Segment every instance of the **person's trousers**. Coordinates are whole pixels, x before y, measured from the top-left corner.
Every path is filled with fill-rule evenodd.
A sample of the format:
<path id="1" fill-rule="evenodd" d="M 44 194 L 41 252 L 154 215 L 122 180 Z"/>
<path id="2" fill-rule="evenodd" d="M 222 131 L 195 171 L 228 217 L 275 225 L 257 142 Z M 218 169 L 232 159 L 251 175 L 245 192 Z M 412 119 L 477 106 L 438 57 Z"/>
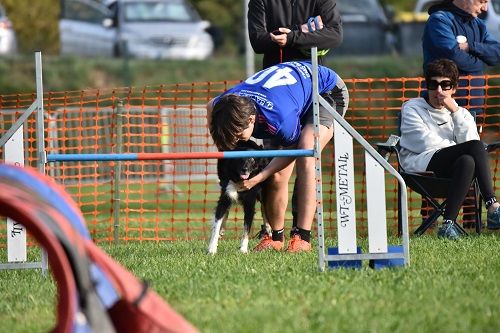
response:
<path id="1" fill-rule="evenodd" d="M 426 171 L 433 171 L 437 177 L 449 178 L 451 174 L 452 185 L 448 191 L 446 208 L 443 218 L 455 221 L 458 215 L 459 211 L 470 188 L 472 180 L 476 178 L 482 195 L 485 200 L 494 197 L 494 193 L 488 155 L 482 142 L 477 140 L 472 140 L 452 146 L 444 148 L 436 152 L 429 163 Z"/>

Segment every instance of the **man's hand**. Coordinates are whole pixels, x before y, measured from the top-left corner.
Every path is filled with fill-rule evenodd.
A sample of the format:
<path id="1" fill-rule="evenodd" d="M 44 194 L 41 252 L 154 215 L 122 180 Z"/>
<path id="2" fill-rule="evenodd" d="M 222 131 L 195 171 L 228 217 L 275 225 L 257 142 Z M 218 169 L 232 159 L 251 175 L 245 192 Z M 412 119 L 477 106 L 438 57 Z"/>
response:
<path id="1" fill-rule="evenodd" d="M 254 177 L 246 180 L 244 180 L 236 184 L 236 188 L 238 192 L 246 191 L 249 190 L 264 180 L 261 174 L 261 172 Z"/>
<path id="2" fill-rule="evenodd" d="M 301 25 L 301 31 L 305 33 L 312 32 L 317 31 L 315 30 L 320 30 L 324 27 L 321 16 L 317 15 L 315 18 L 318 23 L 318 25 L 317 26 L 314 19 L 309 22 L 310 28 L 310 30 L 307 22 Z"/>
<path id="3" fill-rule="evenodd" d="M 286 46 L 287 40 L 287 34 L 292 31 L 291 30 L 287 28 L 282 27 L 270 33 L 271 40 L 276 43 L 281 47 L 282 47 Z"/>
<path id="4" fill-rule="evenodd" d="M 468 53 L 469 49 L 469 47 L 468 42 L 463 42 L 465 43 L 458 43 L 458 45 L 460 49 L 461 50 Z"/>

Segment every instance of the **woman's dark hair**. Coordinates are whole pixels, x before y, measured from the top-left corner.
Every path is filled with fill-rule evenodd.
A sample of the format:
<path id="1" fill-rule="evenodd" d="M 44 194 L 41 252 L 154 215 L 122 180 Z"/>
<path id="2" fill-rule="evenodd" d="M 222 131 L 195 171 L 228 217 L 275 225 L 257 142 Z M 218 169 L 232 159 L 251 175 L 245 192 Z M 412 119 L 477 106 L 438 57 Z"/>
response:
<path id="1" fill-rule="evenodd" d="M 256 114 L 256 109 L 253 101 L 247 97 L 232 94 L 222 95 L 213 107 L 209 129 L 215 144 L 219 150 L 231 150 L 235 148 L 239 140 L 239 136 L 249 125 L 249 117 Z"/>
<path id="2" fill-rule="evenodd" d="M 459 78 L 459 74 L 458 69 L 455 63 L 448 59 L 438 59 L 433 61 L 426 66 L 424 75 L 427 82 L 431 80 L 432 77 L 446 77 L 450 79 L 454 87 L 456 87 L 458 83 Z"/>

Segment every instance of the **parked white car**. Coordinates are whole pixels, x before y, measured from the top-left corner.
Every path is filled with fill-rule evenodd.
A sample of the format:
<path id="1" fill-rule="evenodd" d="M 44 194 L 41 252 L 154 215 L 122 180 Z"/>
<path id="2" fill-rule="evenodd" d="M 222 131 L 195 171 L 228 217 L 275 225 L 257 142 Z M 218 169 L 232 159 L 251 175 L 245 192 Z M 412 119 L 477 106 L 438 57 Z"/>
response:
<path id="1" fill-rule="evenodd" d="M 61 54 L 75 54 L 85 56 L 128 56 L 142 58 L 196 59 L 201 60 L 212 55 L 214 46 L 212 39 L 206 29 L 210 26 L 209 22 L 202 20 L 199 15 L 191 5 L 184 0 L 61 0 L 61 15 L 59 23 Z"/>
<path id="2" fill-rule="evenodd" d="M 487 27 L 488 32 L 498 41 L 500 41 L 500 0 L 490 0 L 488 7 L 488 11 L 480 16 L 480 18 L 484 19 Z M 433 5 L 438 3 L 443 0 L 418 0 L 415 7 L 415 13 L 427 13 L 429 8 Z"/>
<path id="3" fill-rule="evenodd" d="M 7 16 L 4 8 L 0 4 L 0 54 L 13 54 L 17 52 L 17 44 L 16 35 L 12 26 L 11 22 Z"/>

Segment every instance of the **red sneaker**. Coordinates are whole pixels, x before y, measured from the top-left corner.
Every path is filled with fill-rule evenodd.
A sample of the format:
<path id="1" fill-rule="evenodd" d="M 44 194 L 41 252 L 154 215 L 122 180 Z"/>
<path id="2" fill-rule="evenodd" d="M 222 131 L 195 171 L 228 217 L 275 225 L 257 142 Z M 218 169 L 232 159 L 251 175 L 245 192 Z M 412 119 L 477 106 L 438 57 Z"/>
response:
<path id="1" fill-rule="evenodd" d="M 273 249 L 277 251 L 281 251 L 284 245 L 284 241 L 273 241 L 271 237 L 268 235 L 264 235 L 260 242 L 253 250 L 253 251 L 257 251 L 257 252 L 269 249 Z"/>
<path id="2" fill-rule="evenodd" d="M 290 253 L 309 252 L 311 249 L 311 244 L 308 242 L 301 239 L 300 235 L 296 234 L 294 235 L 293 235 L 288 244 L 288 246 L 286 252 Z"/>

